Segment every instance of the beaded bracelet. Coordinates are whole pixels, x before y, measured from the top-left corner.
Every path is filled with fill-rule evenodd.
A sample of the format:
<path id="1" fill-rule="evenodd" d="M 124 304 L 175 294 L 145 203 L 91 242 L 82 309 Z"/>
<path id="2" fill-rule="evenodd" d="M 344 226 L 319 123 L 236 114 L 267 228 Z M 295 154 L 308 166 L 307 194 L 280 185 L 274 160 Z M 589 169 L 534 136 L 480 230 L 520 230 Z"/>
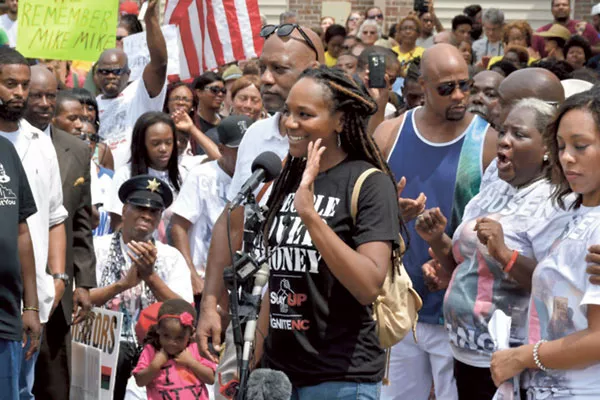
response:
<path id="1" fill-rule="evenodd" d="M 25 312 L 26 311 L 30 311 L 39 312 L 39 308 L 37 307 L 23 307 L 23 311 Z"/>
<path id="2" fill-rule="evenodd" d="M 537 368 L 545 372 L 549 369 L 548 368 L 544 366 L 541 362 L 539 358 L 539 349 L 542 343 L 546 343 L 548 341 L 544 340 L 540 340 L 534 345 L 533 352 L 533 357 Z"/>

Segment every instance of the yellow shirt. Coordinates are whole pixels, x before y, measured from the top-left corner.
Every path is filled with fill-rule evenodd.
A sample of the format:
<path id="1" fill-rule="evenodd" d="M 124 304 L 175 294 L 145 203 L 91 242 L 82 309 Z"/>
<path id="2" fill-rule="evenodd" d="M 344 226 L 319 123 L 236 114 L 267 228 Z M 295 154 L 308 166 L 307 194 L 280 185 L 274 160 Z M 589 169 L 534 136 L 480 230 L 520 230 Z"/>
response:
<path id="1" fill-rule="evenodd" d="M 401 70 L 400 74 L 403 78 L 405 76 L 407 71 L 408 65 L 414 58 L 418 57 L 422 57 L 425 50 L 425 48 L 417 46 L 410 52 L 402 53 L 399 46 L 395 46 L 391 49 L 398 54 L 398 59 L 401 65 Z"/>
<path id="2" fill-rule="evenodd" d="M 329 53 L 330 52 L 325 52 L 325 63 L 327 67 L 333 67 L 335 66 L 337 62 L 337 58 L 332 57 Z"/>

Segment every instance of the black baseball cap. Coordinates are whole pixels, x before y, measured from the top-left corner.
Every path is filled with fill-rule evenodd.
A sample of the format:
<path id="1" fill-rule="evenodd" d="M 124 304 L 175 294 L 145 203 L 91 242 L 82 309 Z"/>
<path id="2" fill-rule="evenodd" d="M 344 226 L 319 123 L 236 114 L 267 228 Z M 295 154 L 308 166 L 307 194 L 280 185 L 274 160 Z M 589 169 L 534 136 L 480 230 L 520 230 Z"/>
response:
<path id="1" fill-rule="evenodd" d="M 148 208 L 165 209 L 169 207 L 173 201 L 173 195 L 168 185 L 160 179 L 149 175 L 138 175 L 128 180 L 121 185 L 118 194 L 122 203 L 135 205 Z"/>
<path id="2" fill-rule="evenodd" d="M 217 128 L 219 143 L 230 148 L 237 148 L 239 145 L 246 131 L 253 122 L 253 119 L 245 115 L 234 115 L 223 119 Z"/>

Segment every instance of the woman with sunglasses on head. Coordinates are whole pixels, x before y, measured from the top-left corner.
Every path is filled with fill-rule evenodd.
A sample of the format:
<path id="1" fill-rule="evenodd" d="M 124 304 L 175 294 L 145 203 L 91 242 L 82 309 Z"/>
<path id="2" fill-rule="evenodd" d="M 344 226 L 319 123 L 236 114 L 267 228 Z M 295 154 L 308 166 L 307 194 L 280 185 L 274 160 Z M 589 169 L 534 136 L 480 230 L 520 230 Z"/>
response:
<path id="1" fill-rule="evenodd" d="M 266 367 L 283 371 L 291 380 L 293 387 L 292 400 L 321 399 L 378 399 L 385 366 L 385 354 L 379 344 L 371 306 L 383 284 L 386 274 L 399 260 L 399 230 L 401 226 L 394 178 L 372 138 L 366 131 L 367 119 L 378 109 L 375 101 L 341 70 L 322 67 L 305 71 L 289 93 L 281 119 L 289 141 L 289 154 L 283 170 L 274 184 L 267 205 L 269 209 L 262 230 L 267 251 L 271 252 L 269 287 L 261 312 L 259 334 L 265 335 L 263 363 Z M 361 188 L 355 224 L 350 213 L 350 196 L 357 179 L 365 171 L 374 167 L 380 170 L 367 178 Z"/>
<path id="2" fill-rule="evenodd" d="M 181 162 L 182 156 L 187 150 L 179 147 L 185 143 L 186 148 L 189 147 L 190 153 L 193 156 L 193 148 L 195 144 L 199 155 L 206 154 L 209 159 L 217 159 L 221 157 L 216 144 L 214 135 L 209 136 L 202 131 L 195 125 L 193 120 L 195 112 L 198 108 L 198 101 L 193 92 L 187 84 L 183 82 L 177 82 L 168 85 L 164 107 L 163 111 L 171 116 L 177 129 L 178 147 Z"/>
<path id="3" fill-rule="evenodd" d="M 88 90 L 81 88 L 76 88 L 71 91 L 74 97 L 78 99 L 83 108 L 85 120 L 93 125 L 96 135 L 99 128 L 98 106 L 95 98 Z M 111 150 L 107 145 L 96 140 L 95 144 L 93 147 L 92 160 L 98 165 L 109 170 L 114 171 L 114 162 Z"/>
<path id="4" fill-rule="evenodd" d="M 569 212 L 570 218 L 559 237 L 546 237 L 551 244 L 551 251 L 536 267 L 532 280 L 532 291 L 529 306 L 527 345 L 494 353 L 491 365 L 493 379 L 497 385 L 525 371 L 524 387 L 527 391 L 527 399 L 599 399 L 600 394 L 600 286 L 590 282 L 591 277 L 587 270 L 590 266 L 587 259 L 590 246 L 600 244 L 600 102 L 598 96 L 589 91 L 569 97 L 558 111 L 556 118 L 548 128 L 547 143 L 553 167 L 551 176 L 557 183 L 551 198 Z"/>
<path id="5" fill-rule="evenodd" d="M 210 129 L 215 128 L 220 122 L 222 118 L 219 113 L 225 98 L 226 93 L 225 82 L 219 75 L 211 71 L 207 71 L 193 81 L 192 88 L 198 100 L 198 107 L 194 119 L 194 123 L 199 130 L 206 135 Z M 205 153 L 199 143 L 193 142 L 192 147 L 193 153 L 197 155 L 201 155 Z M 214 144 L 218 141 L 217 137 L 208 137 Z"/>
<path id="6" fill-rule="evenodd" d="M 132 177 L 146 174 L 157 177 L 168 184 L 175 197 L 179 191 L 181 182 L 178 166 L 178 157 L 176 131 L 175 123 L 167 114 L 160 112 L 149 112 L 141 115 L 134 127 L 132 135 L 130 162 L 116 171 L 113 180 L 112 188 L 107 209 L 111 214 L 111 227 L 115 230 L 120 226 L 123 205 L 120 200 L 118 194 L 120 188 L 123 183 Z M 168 245 L 168 234 L 167 229 L 171 214 L 167 209 L 162 215 L 162 220 L 154 235 L 154 238 Z"/>

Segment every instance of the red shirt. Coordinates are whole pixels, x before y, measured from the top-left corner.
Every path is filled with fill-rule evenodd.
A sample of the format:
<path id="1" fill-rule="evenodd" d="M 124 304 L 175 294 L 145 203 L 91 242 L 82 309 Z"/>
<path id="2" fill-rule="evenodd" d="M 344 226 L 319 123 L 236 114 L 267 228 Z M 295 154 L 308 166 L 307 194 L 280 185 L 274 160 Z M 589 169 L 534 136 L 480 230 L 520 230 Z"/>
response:
<path id="1" fill-rule="evenodd" d="M 587 39 L 591 46 L 594 46 L 600 42 L 599 34 L 595 29 L 592 24 L 586 23 L 585 29 L 582 36 Z M 532 47 L 540 53 L 541 57 L 545 57 L 546 55 L 544 51 L 544 38 L 539 36 L 533 36 L 533 40 Z M 573 20 L 569 20 L 565 26 L 572 34 L 577 34 L 577 24 L 585 21 Z M 554 23 L 553 22 L 538 28 L 536 32 L 544 32 L 549 30 Z"/>

